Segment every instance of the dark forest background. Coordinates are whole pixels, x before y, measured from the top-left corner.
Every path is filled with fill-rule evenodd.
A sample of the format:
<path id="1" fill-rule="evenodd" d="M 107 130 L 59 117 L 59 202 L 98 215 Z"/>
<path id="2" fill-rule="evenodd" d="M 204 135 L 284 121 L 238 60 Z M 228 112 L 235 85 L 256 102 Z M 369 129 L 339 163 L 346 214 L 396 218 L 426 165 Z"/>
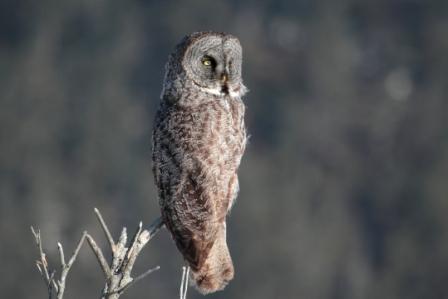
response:
<path id="1" fill-rule="evenodd" d="M 236 269 L 236 278 L 225 290 L 207 298 L 448 298 L 448 2 L 415 0 L 273 1 L 136 1 L 74 0 L 60 1 L 0 0 L 0 293 L 2 298 L 46 298 L 46 289 L 34 265 L 37 254 L 29 228 L 33 224 L 42 230 L 45 246 L 53 262 L 57 262 L 56 242 L 61 241 L 70 252 L 85 228 L 105 244 L 92 210 L 98 206 L 117 237 L 122 225 L 133 229 L 141 219 L 147 225 L 159 216 L 150 160 L 152 123 L 161 90 L 165 61 L 174 46 L 184 35 L 197 30 L 229 31 L 239 37 L 244 49 L 243 74 L 250 92 L 245 99 L 250 142 L 240 170 L 240 195 L 228 221 L 228 238 Z M 161 269 L 129 290 L 123 298 L 176 298 L 180 281 L 182 260 L 166 231 L 162 231 L 150 243 L 139 260 L 137 273 L 159 264 Z M 84 247 L 68 279 L 66 298 L 97 298 L 103 284 L 102 273 L 89 249 Z M 188 298 L 203 298 L 190 288 Z"/>

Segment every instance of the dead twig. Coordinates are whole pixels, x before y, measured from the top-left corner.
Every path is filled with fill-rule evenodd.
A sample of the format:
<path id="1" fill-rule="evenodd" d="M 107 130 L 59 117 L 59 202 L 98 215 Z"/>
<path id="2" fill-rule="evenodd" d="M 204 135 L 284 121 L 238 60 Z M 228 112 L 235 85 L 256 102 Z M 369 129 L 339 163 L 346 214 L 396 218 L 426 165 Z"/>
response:
<path id="1" fill-rule="evenodd" d="M 42 242 L 40 231 L 31 227 L 32 232 L 39 252 L 39 257 L 36 263 L 38 270 L 46 285 L 48 293 L 49 299 L 55 298 L 62 299 L 66 286 L 67 276 L 85 240 L 86 240 L 96 257 L 105 276 L 106 282 L 101 295 L 101 299 L 118 299 L 128 288 L 160 268 L 159 266 L 150 269 L 139 275 L 134 278 L 131 275 L 136 259 L 144 247 L 151 239 L 163 226 L 163 222 L 160 217 L 150 225 L 148 229 L 144 229 L 141 222 L 132 237 L 128 245 L 128 237 L 126 228 L 122 229 L 119 239 L 115 242 L 110 231 L 99 210 L 95 207 L 94 212 L 107 239 L 112 252 L 112 258 L 110 263 L 107 262 L 102 250 L 91 235 L 84 231 L 70 259 L 66 262 L 63 246 L 60 242 L 57 242 L 61 272 L 59 279 L 55 278 L 56 270 L 50 268 L 45 252 L 43 251 Z"/>
<path id="2" fill-rule="evenodd" d="M 102 292 L 102 299 L 117 299 L 124 291 L 137 282 L 160 268 L 159 266 L 150 269 L 133 279 L 131 274 L 136 260 L 141 251 L 149 241 L 160 229 L 163 225 L 163 221 L 159 218 L 147 229 L 143 229 L 141 221 L 136 231 L 133 235 L 129 244 L 127 244 L 128 237 L 126 228 L 123 228 L 117 242 L 114 241 L 105 221 L 99 211 L 95 208 L 95 213 L 108 240 L 112 253 L 112 261 L 108 265 L 100 248 L 95 243 L 92 237 L 88 234 L 87 238 L 88 242 L 95 254 L 106 277 L 106 282 Z"/>
<path id="3" fill-rule="evenodd" d="M 77 257 L 81 247 L 84 242 L 86 236 L 86 232 L 84 232 L 75 249 L 68 263 L 65 262 L 65 256 L 63 248 L 60 242 L 58 242 L 58 249 L 59 253 L 61 270 L 61 274 L 59 279 L 55 279 L 56 270 L 50 268 L 50 266 L 46 258 L 46 255 L 43 250 L 41 237 L 40 230 L 35 230 L 31 225 L 31 230 L 35 239 L 35 241 L 39 251 L 39 258 L 36 262 L 36 265 L 45 283 L 46 283 L 49 299 L 52 299 L 55 294 L 57 299 L 61 299 L 63 298 L 66 285 L 66 279 L 69 272 L 71 268 Z"/>

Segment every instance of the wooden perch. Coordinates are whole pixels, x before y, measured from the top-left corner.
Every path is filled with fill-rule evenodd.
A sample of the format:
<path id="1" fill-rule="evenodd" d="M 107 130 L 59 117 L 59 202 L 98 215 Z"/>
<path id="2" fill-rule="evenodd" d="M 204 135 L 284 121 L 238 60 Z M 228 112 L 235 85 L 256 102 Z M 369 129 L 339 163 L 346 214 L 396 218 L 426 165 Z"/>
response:
<path id="1" fill-rule="evenodd" d="M 116 244 L 99 210 L 95 208 L 94 211 L 109 243 L 112 253 L 112 260 L 108 263 L 101 249 L 90 234 L 84 232 L 68 262 L 66 264 L 64 250 L 62 244 L 58 242 L 58 249 L 61 269 L 59 278 L 56 278 L 56 270 L 52 269 L 49 264 L 42 246 L 42 241 L 40 231 L 31 227 L 32 232 L 39 252 L 39 256 L 36 265 L 46 285 L 49 299 L 55 298 L 59 299 L 63 298 L 66 285 L 66 279 L 71 267 L 76 260 L 81 247 L 86 239 L 96 257 L 105 276 L 106 282 L 101 295 L 101 299 L 114 299 L 119 298 L 124 291 L 137 282 L 160 268 L 159 266 L 152 268 L 133 278 L 131 274 L 136 260 L 143 248 L 151 239 L 163 226 L 163 222 L 160 217 L 152 223 L 148 229 L 143 229 L 141 221 L 129 244 L 127 244 L 128 237 L 126 228 L 123 228 L 119 238 Z"/>
<path id="2" fill-rule="evenodd" d="M 160 229 L 164 225 L 160 217 L 152 224 L 148 230 L 142 228 L 142 223 L 141 221 L 128 247 L 126 247 L 128 238 L 126 228 L 123 228 L 117 243 L 115 243 L 105 222 L 98 209 L 95 208 L 94 210 L 111 248 L 112 252 L 112 260 L 110 264 L 107 263 L 101 250 L 91 236 L 87 234 L 87 241 L 97 258 L 105 276 L 106 282 L 102 292 L 102 299 L 116 299 L 129 287 L 146 276 L 160 268 L 159 266 L 148 270 L 135 278 L 130 277 L 132 270 L 137 257 L 143 248 L 149 241 Z"/>

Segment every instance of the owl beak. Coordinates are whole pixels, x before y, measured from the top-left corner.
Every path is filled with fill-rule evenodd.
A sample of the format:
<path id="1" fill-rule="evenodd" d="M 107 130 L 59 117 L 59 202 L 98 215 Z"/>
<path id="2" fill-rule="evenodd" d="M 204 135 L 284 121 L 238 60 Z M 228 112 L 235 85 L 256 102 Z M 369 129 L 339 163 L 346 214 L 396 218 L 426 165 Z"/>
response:
<path id="1" fill-rule="evenodd" d="M 223 73 L 221 76 L 221 82 L 224 84 L 226 84 L 228 80 L 228 76 L 227 73 Z"/>

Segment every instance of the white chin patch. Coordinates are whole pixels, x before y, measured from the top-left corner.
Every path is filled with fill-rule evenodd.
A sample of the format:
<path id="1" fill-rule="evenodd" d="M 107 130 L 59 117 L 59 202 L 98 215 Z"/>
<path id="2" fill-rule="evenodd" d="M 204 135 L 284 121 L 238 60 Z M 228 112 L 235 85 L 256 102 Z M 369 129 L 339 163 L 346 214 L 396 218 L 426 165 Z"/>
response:
<path id="1" fill-rule="evenodd" d="M 212 95 L 221 96 L 225 94 L 223 93 L 221 88 L 208 88 L 200 86 L 201 87 L 199 87 L 201 91 Z"/>
<path id="2" fill-rule="evenodd" d="M 199 86 L 200 90 L 209 94 L 217 96 L 225 96 L 226 94 L 222 89 L 221 87 L 209 88 Z M 229 93 L 230 97 L 234 98 L 235 97 L 241 97 L 247 92 L 247 88 L 243 85 L 241 85 L 239 89 L 236 90 L 232 89 L 229 88 Z"/>

